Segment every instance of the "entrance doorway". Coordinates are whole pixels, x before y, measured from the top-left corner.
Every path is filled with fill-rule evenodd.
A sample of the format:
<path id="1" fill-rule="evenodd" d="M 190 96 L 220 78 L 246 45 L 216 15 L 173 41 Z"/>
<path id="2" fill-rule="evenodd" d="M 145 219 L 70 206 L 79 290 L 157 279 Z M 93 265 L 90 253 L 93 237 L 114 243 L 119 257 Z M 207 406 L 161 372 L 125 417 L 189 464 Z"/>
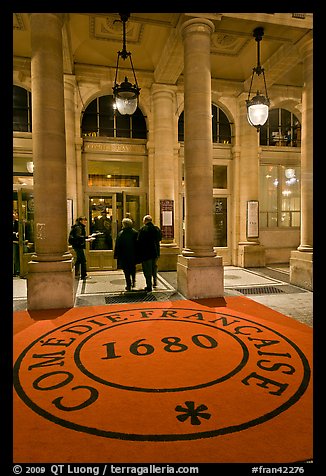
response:
<path id="1" fill-rule="evenodd" d="M 13 192 L 13 213 L 14 217 L 13 222 L 14 233 L 13 238 L 13 275 L 24 277 L 27 275 L 28 269 L 28 264 L 35 250 L 34 245 L 34 198 L 32 190 L 23 188 L 20 186 L 14 186 L 15 188 Z"/>
<path id="2" fill-rule="evenodd" d="M 146 194 L 142 193 L 138 193 L 116 192 L 118 193 L 98 194 L 88 195 L 86 199 L 89 218 L 89 233 L 99 233 L 94 241 L 87 244 L 86 253 L 87 265 L 89 271 L 107 270 L 113 270 L 117 269 L 117 265 L 116 261 L 113 257 L 114 248 L 117 235 L 122 227 L 122 219 L 128 216 L 133 220 L 135 229 L 138 230 L 142 224 L 142 218 L 146 213 Z"/>

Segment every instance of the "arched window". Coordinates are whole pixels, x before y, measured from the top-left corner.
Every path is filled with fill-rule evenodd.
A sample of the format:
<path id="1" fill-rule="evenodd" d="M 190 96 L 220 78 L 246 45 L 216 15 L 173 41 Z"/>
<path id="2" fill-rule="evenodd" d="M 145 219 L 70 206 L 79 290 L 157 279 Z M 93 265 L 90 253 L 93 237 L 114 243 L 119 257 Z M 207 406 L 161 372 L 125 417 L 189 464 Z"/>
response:
<path id="1" fill-rule="evenodd" d="M 226 115 L 221 108 L 213 104 L 212 105 L 212 135 L 213 143 L 218 143 L 231 144 L 232 137 L 231 124 Z M 178 128 L 178 141 L 184 141 L 184 111 L 179 115 Z"/>
<path id="2" fill-rule="evenodd" d="M 267 122 L 260 129 L 260 145 L 273 146 L 282 146 L 301 147 L 301 125 L 297 117 L 292 113 L 285 109 L 277 108 L 269 110 L 269 116 Z"/>
<path id="3" fill-rule="evenodd" d="M 114 103 L 113 96 L 106 95 L 95 98 L 87 107 L 83 115 L 81 129 L 82 137 L 99 137 L 97 136 L 145 139 L 147 138 L 147 132 L 145 119 L 140 109 L 138 107 L 133 115 L 121 115 L 117 110 L 113 108 Z"/>
<path id="4" fill-rule="evenodd" d="M 26 132 L 32 132 L 32 120 L 31 97 L 31 93 L 25 89 L 21 87 L 13 85 L 13 131 Z"/>
<path id="5" fill-rule="evenodd" d="M 221 108 L 212 104 L 212 125 L 213 143 L 220 143 L 231 144 L 231 125 L 226 115 Z"/>

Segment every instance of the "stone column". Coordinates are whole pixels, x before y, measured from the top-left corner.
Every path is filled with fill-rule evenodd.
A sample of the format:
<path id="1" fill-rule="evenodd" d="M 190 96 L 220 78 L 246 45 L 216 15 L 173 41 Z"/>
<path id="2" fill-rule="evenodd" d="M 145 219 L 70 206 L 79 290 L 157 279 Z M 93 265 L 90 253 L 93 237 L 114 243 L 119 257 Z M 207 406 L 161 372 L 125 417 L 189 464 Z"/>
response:
<path id="1" fill-rule="evenodd" d="M 32 104 L 33 118 L 33 141 L 35 224 L 35 253 L 29 263 L 27 279 L 27 306 L 29 310 L 56 308 L 68 308 L 74 305 L 74 286 L 72 268 L 72 255 L 68 252 L 67 235 L 66 153 L 64 106 L 63 68 L 62 37 L 62 14 L 50 13 L 32 13 L 30 17 L 32 57 L 31 62 Z"/>
<path id="2" fill-rule="evenodd" d="M 291 251 L 290 264 L 290 282 L 295 285 L 302 287 L 309 290 L 313 290 L 313 41 L 312 34 L 308 40 L 301 49 L 303 64 L 304 83 L 302 97 L 302 127 L 301 150 L 301 215 L 300 244 L 297 251 Z"/>
<path id="3" fill-rule="evenodd" d="M 238 144 L 232 147 L 232 160 L 233 164 L 232 171 L 232 184 L 233 182 L 232 193 L 233 196 L 231 212 L 232 221 L 231 226 L 232 232 L 231 239 L 232 255 L 231 262 L 236 265 L 238 265 L 239 246 L 240 236 L 240 184 L 241 180 L 240 175 L 240 165 L 241 147 L 238 140 L 237 142 Z"/>
<path id="4" fill-rule="evenodd" d="M 77 205 L 75 208 L 75 218 L 84 215 L 83 190 L 83 169 L 82 165 L 83 159 L 83 139 L 79 138 L 76 142 L 75 146 L 76 150 L 76 181 Z"/>
<path id="5" fill-rule="evenodd" d="M 185 189 L 185 231 L 186 247 L 178 259 L 177 273 L 178 289 L 188 298 L 198 298 L 222 296 L 224 292 L 222 258 L 215 255 L 213 247 L 213 175 L 212 152 L 211 84 L 210 47 L 210 36 L 214 29 L 214 25 L 210 20 L 196 18 L 185 22 L 182 26 L 181 30 L 184 46 L 184 114 L 185 118 L 184 141 Z"/>
<path id="6" fill-rule="evenodd" d="M 177 230 L 175 222 L 176 209 L 175 190 L 176 185 L 175 180 L 174 148 L 175 144 L 175 129 L 174 92 L 171 86 L 156 84 L 152 85 L 152 94 L 154 138 L 154 178 L 155 182 L 154 197 L 155 209 L 154 222 L 161 227 L 163 234 L 163 238 L 161 244 L 161 255 L 158 264 L 160 270 L 171 270 L 176 269 L 177 256 L 180 252 L 175 240 L 175 234 Z M 173 229 L 164 226 L 164 224 L 161 220 L 161 202 L 166 200 L 170 201 L 168 205 L 172 205 L 173 213 Z M 164 236 L 164 232 L 167 232 L 167 236 Z"/>
<path id="7" fill-rule="evenodd" d="M 74 218 L 77 218 L 77 165 L 76 154 L 75 131 L 75 91 L 76 81 L 74 75 L 64 75 L 64 94 L 65 116 L 66 151 L 67 179 L 67 198 L 73 199 L 73 204 Z"/>
<path id="8" fill-rule="evenodd" d="M 247 268 L 252 267 L 260 267 L 265 266 L 265 252 L 264 247 L 259 244 L 259 237 L 252 237 L 248 236 L 248 222 L 247 211 L 248 201 L 254 200 L 258 200 L 259 196 L 259 158 L 258 154 L 259 138 L 256 128 L 249 124 L 247 117 L 246 97 L 243 93 L 239 99 L 239 107 L 240 115 L 239 119 L 240 129 L 239 127 L 240 134 L 239 138 L 240 146 L 239 163 L 237 169 L 238 174 L 239 198 L 238 207 L 239 205 L 239 226 L 238 258 L 237 262 L 239 266 Z"/>

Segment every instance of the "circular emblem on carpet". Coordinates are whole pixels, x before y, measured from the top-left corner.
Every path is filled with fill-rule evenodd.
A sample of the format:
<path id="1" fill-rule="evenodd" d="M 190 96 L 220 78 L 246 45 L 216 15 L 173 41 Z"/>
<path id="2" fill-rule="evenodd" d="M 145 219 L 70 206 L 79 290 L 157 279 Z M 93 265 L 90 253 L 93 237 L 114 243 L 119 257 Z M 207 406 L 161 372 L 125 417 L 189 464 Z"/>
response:
<path id="1" fill-rule="evenodd" d="M 277 417 L 292 407 L 304 394 L 310 380 L 310 369 L 307 359 L 298 346 L 282 333 L 282 327 L 271 328 L 267 322 L 234 311 L 226 312 L 197 308 L 175 307 L 169 302 L 169 306 L 133 308 L 95 314 L 63 324 L 37 338 L 20 354 L 15 364 L 15 388 L 21 399 L 35 412 L 58 425 L 97 436 L 134 441 L 176 441 L 201 439 L 236 433 L 260 425 Z"/>

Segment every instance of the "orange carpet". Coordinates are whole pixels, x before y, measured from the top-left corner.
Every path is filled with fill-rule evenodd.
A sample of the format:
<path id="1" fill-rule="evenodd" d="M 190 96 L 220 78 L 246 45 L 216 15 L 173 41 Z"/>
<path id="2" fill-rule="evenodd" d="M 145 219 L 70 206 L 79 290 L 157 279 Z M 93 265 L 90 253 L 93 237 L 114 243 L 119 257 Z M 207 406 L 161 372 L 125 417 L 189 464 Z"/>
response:
<path id="1" fill-rule="evenodd" d="M 74 308 L 69 310 L 14 312 L 14 387 L 14 462 L 44 463 L 48 462 L 183 463 L 217 463 L 298 462 L 312 459 L 312 329 L 245 297 L 231 297 L 205 300 L 123 304 Z"/>

